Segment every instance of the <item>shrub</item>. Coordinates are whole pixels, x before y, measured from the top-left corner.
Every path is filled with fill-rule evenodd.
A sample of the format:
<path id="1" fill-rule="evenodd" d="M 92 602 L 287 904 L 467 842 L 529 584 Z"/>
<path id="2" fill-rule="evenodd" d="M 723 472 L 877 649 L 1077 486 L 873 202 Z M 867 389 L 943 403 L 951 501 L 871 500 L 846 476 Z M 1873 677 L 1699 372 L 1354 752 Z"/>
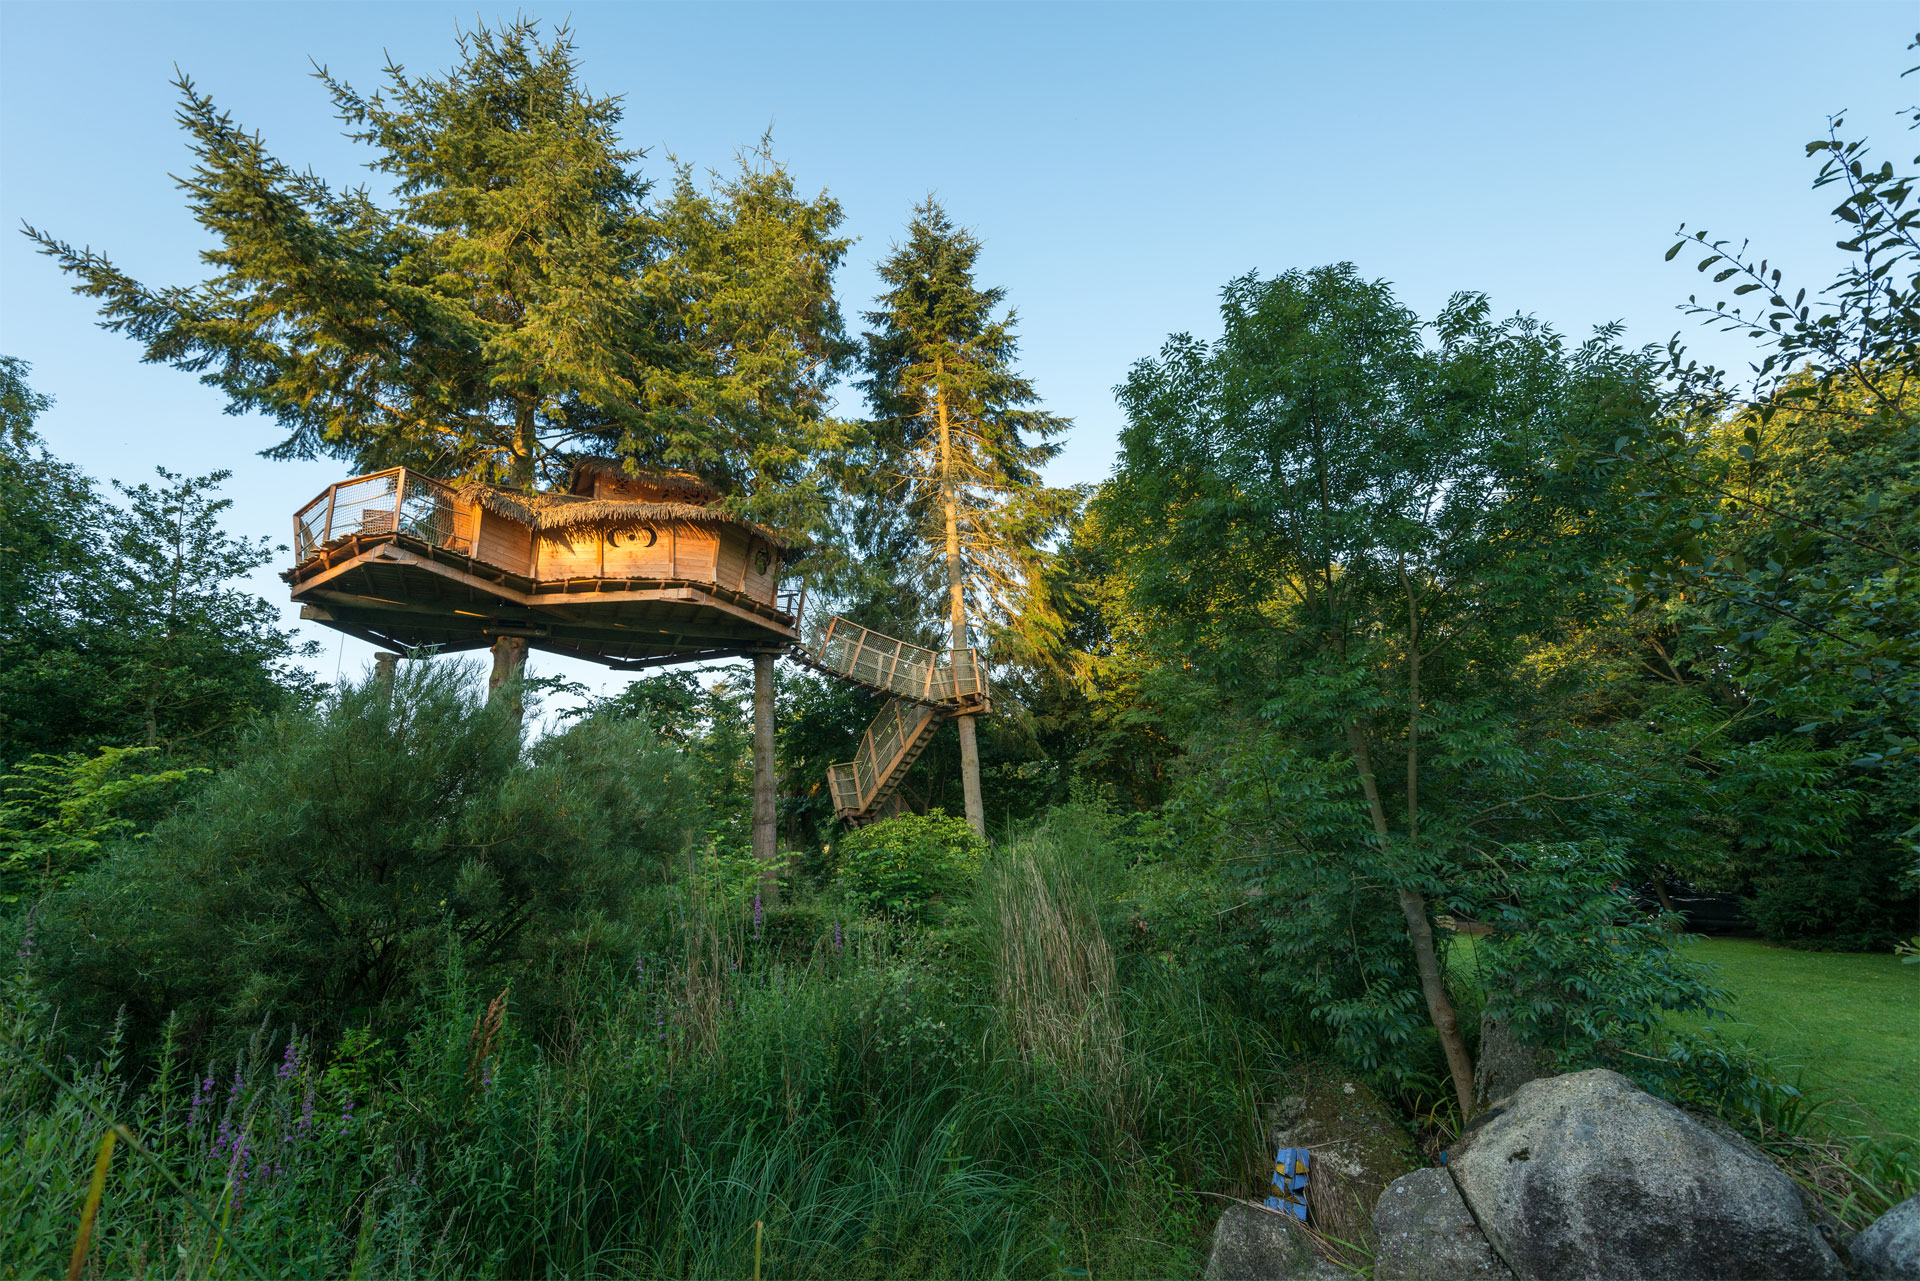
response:
<path id="1" fill-rule="evenodd" d="M 697 827 L 700 814 L 677 754 L 636 723 L 594 718 L 523 753 L 518 722 L 505 708 L 484 703 L 471 667 L 441 662 L 407 664 L 392 682 L 343 687 L 312 713 L 282 714 L 253 729 L 235 765 L 137 844 L 124 844 L 70 888 L 47 899 L 40 917 L 46 969 L 66 1016 L 100 1027 L 124 1004 L 136 1034 L 152 1031 L 171 1010 L 254 1023 L 269 1013 L 322 1033 L 367 1018 L 400 1018 L 450 945 L 481 969 L 512 967 L 520 1008 L 534 1013 L 560 997 L 559 966 L 596 953 L 632 956 L 630 907 Z"/>
<path id="2" fill-rule="evenodd" d="M 969 887 L 986 856 L 986 845 L 964 820 L 936 809 L 923 816 L 904 816 L 887 819 L 849 834 L 838 849 L 839 874 L 848 892 L 868 909 L 926 920 L 946 897 Z"/>

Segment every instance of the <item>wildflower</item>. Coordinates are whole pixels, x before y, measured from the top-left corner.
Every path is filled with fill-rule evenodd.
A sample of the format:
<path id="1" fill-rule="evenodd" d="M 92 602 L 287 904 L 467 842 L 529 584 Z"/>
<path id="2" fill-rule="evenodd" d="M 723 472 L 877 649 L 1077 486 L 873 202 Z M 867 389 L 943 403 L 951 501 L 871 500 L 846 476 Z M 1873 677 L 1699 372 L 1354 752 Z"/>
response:
<path id="1" fill-rule="evenodd" d="M 841 925 L 837 917 L 833 923 L 834 952 L 837 955 L 842 952 L 843 943 Z"/>
<path id="2" fill-rule="evenodd" d="M 288 1079 L 297 1074 L 300 1065 L 299 1044 L 297 1037 L 289 1039 L 283 1057 L 283 1062 L 276 1072 L 277 1077 L 282 1080 Z"/>
<path id="3" fill-rule="evenodd" d="M 494 1081 L 491 1057 L 483 1061 L 481 1076 L 484 1091 L 490 1094 Z"/>
<path id="4" fill-rule="evenodd" d="M 37 904 L 27 910 L 22 940 L 17 951 L 17 958 L 23 967 L 30 966 L 35 949 L 35 930 L 38 908 Z"/>
<path id="5" fill-rule="evenodd" d="M 312 1127 L 314 1116 L 315 1090 L 315 1084 L 309 1079 L 304 1095 L 300 1120 L 298 1124 L 298 1131 L 303 1134 Z"/>
<path id="6" fill-rule="evenodd" d="M 213 1098 L 215 1083 L 214 1077 L 210 1073 L 201 1081 L 196 1083 L 191 1102 L 188 1123 L 190 1127 L 198 1124 L 203 1107 Z"/>
<path id="7" fill-rule="evenodd" d="M 248 1163 L 249 1149 L 244 1134 L 234 1136 L 228 1175 L 232 1190 L 232 1202 L 233 1212 L 237 1217 L 244 1199 L 246 1180 L 248 1176 Z"/>
<path id="8" fill-rule="evenodd" d="M 753 901 L 753 913 L 754 937 L 756 941 L 761 940 L 762 920 L 762 899 L 760 891 L 756 890 Z"/>
<path id="9" fill-rule="evenodd" d="M 635 972 L 636 981 L 644 981 L 644 955 L 636 957 Z"/>
<path id="10" fill-rule="evenodd" d="M 343 1136 L 347 1133 L 353 1118 L 353 1101 L 350 1097 L 345 1101 L 342 1111 L 339 1133 Z"/>

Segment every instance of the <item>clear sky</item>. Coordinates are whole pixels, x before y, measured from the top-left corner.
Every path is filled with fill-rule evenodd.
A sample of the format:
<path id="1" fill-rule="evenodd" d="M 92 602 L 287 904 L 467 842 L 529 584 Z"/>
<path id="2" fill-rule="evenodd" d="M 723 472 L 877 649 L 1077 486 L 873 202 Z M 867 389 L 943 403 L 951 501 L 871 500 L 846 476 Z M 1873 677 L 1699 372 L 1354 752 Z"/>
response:
<path id="1" fill-rule="evenodd" d="M 850 317 L 874 294 L 871 265 L 929 190 L 986 240 L 982 280 L 1005 287 L 1020 313 L 1025 367 L 1052 408 L 1078 423 L 1052 479 L 1095 482 L 1110 471 L 1119 421 L 1110 388 L 1172 332 L 1214 333 L 1217 289 L 1233 275 L 1350 260 L 1429 315 L 1456 289 L 1487 291 L 1500 312 L 1530 311 L 1572 335 L 1618 319 L 1634 342 L 1662 342 L 1685 323 L 1673 309 L 1699 282 L 1686 261 L 1662 262 L 1679 222 L 1745 238 L 1814 286 L 1831 277 L 1834 234 L 1802 147 L 1836 110 L 1902 160 L 1916 149 L 1895 111 L 1920 96 L 1920 76 L 1899 79 L 1920 13 L 1912 3 L 1728 4 L 605 4 L 527 4 L 516 11 L 575 26 L 589 88 L 626 96 L 625 136 L 658 177 L 668 155 L 716 166 L 767 131 L 804 187 L 826 187 L 843 202 L 857 243 L 839 285 Z M 284 160 L 338 182 L 358 181 L 365 155 L 340 136 L 308 59 L 371 88 L 386 56 L 422 72 L 452 63 L 456 25 L 517 12 L 468 3 L 53 4 L 0 0 L 0 224 L 28 222 L 102 251 L 148 284 L 194 282 L 205 241 L 168 176 L 188 166 L 170 84 L 176 64 Z M 31 361 L 35 386 L 58 400 L 41 424 L 52 449 L 101 478 L 231 468 L 234 529 L 284 538 L 294 509 L 341 474 L 337 463 L 269 463 L 254 454 L 274 440 L 272 423 L 223 415 L 223 399 L 185 373 L 139 364 L 134 343 L 96 328 L 93 309 L 21 235 L 0 235 L 0 351 Z M 309 626 L 323 643 L 322 676 L 369 662 L 370 646 Z M 617 688 L 603 669 L 536 654 L 533 669 Z M 1725 364 L 1742 348 L 1699 334 L 1696 344 Z M 285 600 L 273 571 L 260 572 L 259 591 Z"/>

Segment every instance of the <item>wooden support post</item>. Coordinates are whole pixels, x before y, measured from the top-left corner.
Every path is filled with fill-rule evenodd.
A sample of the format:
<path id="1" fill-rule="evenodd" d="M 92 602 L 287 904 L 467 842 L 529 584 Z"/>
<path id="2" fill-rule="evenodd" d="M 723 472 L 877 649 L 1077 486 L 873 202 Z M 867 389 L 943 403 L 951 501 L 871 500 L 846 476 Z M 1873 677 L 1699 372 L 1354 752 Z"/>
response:
<path id="1" fill-rule="evenodd" d="M 753 655 L 754 687 L 753 710 L 753 759 L 754 771 L 752 837 L 754 855 L 761 868 L 761 897 L 764 906 L 777 903 L 778 889 L 776 811 L 775 801 L 776 781 L 774 735 L 774 656 L 766 652 Z"/>
<path id="2" fill-rule="evenodd" d="M 390 651 L 381 651 L 375 654 L 374 665 L 374 677 L 379 683 L 390 686 L 394 679 L 399 655 Z"/>
<path id="3" fill-rule="evenodd" d="M 498 636 L 492 646 L 493 666 L 489 681 L 489 702 L 511 681 L 516 682 L 523 672 L 527 651 L 527 642 L 524 637 Z M 517 720 L 524 714 L 524 708 L 516 690 L 513 696 L 512 711 Z"/>

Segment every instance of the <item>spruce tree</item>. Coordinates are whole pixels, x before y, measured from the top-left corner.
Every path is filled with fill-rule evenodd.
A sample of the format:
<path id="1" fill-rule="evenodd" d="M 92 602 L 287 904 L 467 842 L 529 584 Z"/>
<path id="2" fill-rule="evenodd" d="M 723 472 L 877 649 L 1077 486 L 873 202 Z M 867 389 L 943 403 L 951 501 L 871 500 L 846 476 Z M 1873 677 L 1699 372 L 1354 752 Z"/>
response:
<path id="1" fill-rule="evenodd" d="M 443 476 L 479 476 L 527 486 L 560 476 L 575 455 L 621 453 L 648 463 L 693 467 L 734 488 L 789 485 L 827 426 L 823 390 L 850 352 L 829 285 L 848 242 L 834 235 L 841 212 L 829 198 L 801 199 L 779 165 L 743 162 L 740 176 L 703 198 L 683 173 L 661 209 L 648 207 L 649 186 L 619 138 L 621 99 L 591 96 L 578 82 L 574 38 L 564 26 L 544 41 L 534 21 L 462 34 L 458 65 L 447 74 L 416 76 L 389 62 L 382 90 L 366 95 L 322 68 L 317 72 L 351 138 L 372 148 L 371 168 L 391 184 L 391 207 L 364 186 L 340 190 L 279 160 L 182 75 L 179 115 L 197 163 L 180 183 L 195 219 L 213 235 L 212 277 L 194 286 L 153 288 L 132 279 L 104 256 L 26 228 L 101 306 L 105 324 L 142 342 L 146 359 L 193 371 L 226 394 L 232 411 L 269 414 L 286 432 L 269 457 L 342 456 L 365 468 L 406 463 Z M 744 276 L 729 272 L 730 252 L 746 248 Z"/>
<path id="2" fill-rule="evenodd" d="M 1058 618 L 1041 586 L 1046 541 L 1060 528 L 1077 501 L 1076 491 L 1046 487 L 1038 469 L 1061 448 L 1054 441 L 1071 423 L 1042 409 L 1032 382 L 1016 373 L 1015 313 L 1000 311 L 1006 291 L 979 286 L 973 278 L 982 243 L 930 197 L 915 209 L 906 237 L 878 268 L 887 290 L 866 317 L 863 389 L 873 410 L 871 454 L 862 463 L 859 482 L 919 531 L 923 577 L 944 582 L 952 647 L 969 648 L 969 617 L 985 624 L 992 638 L 1026 654 L 1045 649 L 1058 637 Z M 965 802 L 969 823 L 984 836 L 974 717 L 959 717 Z"/>

